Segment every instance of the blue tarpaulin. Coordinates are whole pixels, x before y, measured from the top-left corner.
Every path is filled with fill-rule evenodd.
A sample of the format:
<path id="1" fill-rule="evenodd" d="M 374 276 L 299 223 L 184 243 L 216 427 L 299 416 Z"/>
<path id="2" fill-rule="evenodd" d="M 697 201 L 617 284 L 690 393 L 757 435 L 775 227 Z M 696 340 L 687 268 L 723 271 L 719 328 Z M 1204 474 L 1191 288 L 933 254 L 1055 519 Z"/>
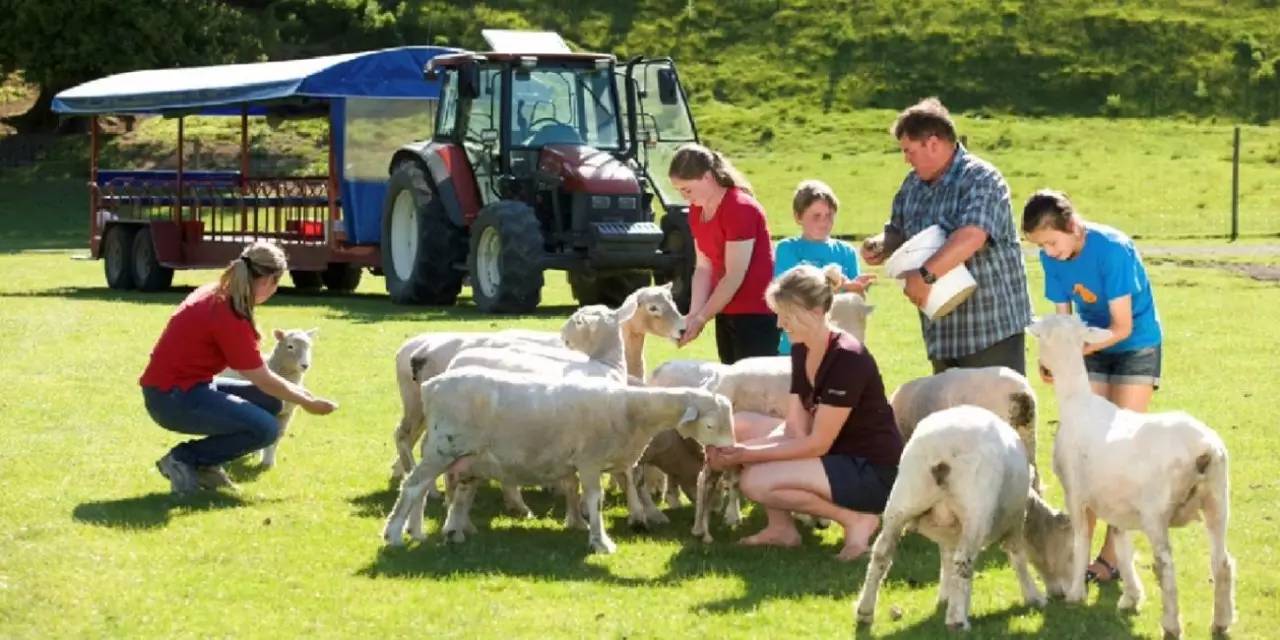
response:
<path id="1" fill-rule="evenodd" d="M 52 104 L 53 111 L 64 114 L 160 114 L 168 112 L 211 115 L 240 113 L 242 105 L 259 106 L 265 102 L 297 98 L 323 99 L 353 97 L 394 98 L 438 98 L 438 83 L 424 81 L 423 68 L 430 58 L 459 51 L 451 48 L 411 46 L 298 60 L 183 68 L 146 70 L 122 73 L 91 81 L 56 94 Z"/>

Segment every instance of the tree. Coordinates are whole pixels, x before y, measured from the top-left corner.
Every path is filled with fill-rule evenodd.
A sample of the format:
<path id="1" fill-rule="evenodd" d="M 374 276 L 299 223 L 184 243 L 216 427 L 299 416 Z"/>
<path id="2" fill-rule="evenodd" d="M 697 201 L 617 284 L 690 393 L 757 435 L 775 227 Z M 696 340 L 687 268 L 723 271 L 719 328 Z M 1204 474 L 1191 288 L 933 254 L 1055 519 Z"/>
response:
<path id="1" fill-rule="evenodd" d="M 0 0 L 0 14 L 7 17 L 0 27 L 0 71 L 22 70 L 27 80 L 39 85 L 40 94 L 31 111 L 10 121 L 21 130 L 53 128 L 58 119 L 49 110 L 54 94 L 79 83 L 114 73 L 147 68 L 213 64 L 255 59 L 263 49 L 255 21 L 249 20 L 241 9 L 213 0 L 188 0 L 172 3 L 156 3 L 145 0 Z"/>

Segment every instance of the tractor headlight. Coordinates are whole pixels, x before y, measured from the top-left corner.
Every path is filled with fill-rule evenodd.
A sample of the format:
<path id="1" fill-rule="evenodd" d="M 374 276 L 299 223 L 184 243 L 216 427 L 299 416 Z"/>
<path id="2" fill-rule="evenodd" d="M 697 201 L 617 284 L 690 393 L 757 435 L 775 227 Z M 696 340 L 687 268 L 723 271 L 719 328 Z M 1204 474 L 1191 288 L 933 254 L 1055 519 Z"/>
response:
<path id="1" fill-rule="evenodd" d="M 590 197 L 591 208 L 599 210 L 607 210 L 611 208 L 611 198 L 607 196 L 594 195 Z"/>
<path id="2" fill-rule="evenodd" d="M 637 198 L 633 196 L 621 196 L 618 200 L 618 205 L 620 209 L 629 211 L 637 209 Z"/>

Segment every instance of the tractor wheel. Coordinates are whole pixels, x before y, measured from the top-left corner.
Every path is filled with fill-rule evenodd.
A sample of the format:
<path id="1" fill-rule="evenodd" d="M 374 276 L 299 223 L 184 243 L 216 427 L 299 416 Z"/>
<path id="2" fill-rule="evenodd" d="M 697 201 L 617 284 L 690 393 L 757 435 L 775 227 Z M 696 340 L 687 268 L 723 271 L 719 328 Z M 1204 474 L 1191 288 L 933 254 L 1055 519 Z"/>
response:
<path id="1" fill-rule="evenodd" d="M 321 277 L 321 272 L 314 271 L 294 270 L 290 270 L 289 273 L 294 290 L 299 293 L 304 293 L 311 294 L 319 292 L 323 285 Z"/>
<path id="2" fill-rule="evenodd" d="M 644 271 L 631 271 L 619 273 L 602 274 L 586 271 L 571 271 L 566 275 L 573 294 L 579 305 L 602 304 L 615 308 L 621 305 L 632 292 L 649 285 L 651 281 L 650 274 Z"/>
<path id="3" fill-rule="evenodd" d="M 108 285 L 111 289 L 128 290 L 135 288 L 133 262 L 133 242 L 136 228 L 125 225 L 115 225 L 107 229 L 102 240 L 101 254 L 104 262 L 104 274 Z"/>
<path id="4" fill-rule="evenodd" d="M 516 201 L 497 201 L 482 209 L 472 226 L 470 255 L 468 261 L 473 298 L 478 308 L 487 313 L 517 313 L 531 311 L 538 306 L 544 281 L 541 259 L 544 252 L 542 232 L 533 210 L 526 204 Z"/>
<path id="5" fill-rule="evenodd" d="M 390 179 L 383 214 L 381 249 L 386 288 L 393 302 L 407 304 L 453 305 L 460 291 L 464 275 L 459 267 L 465 263 L 467 256 L 467 238 L 465 230 L 453 224 L 429 183 L 422 167 L 415 162 L 404 162 L 397 166 Z"/>
<path id="6" fill-rule="evenodd" d="M 325 287 L 330 291 L 340 293 L 351 293 L 358 287 L 362 274 L 361 268 L 357 265 L 350 263 L 341 263 L 336 262 L 328 264 L 326 270 L 320 273 L 320 277 Z"/>
<path id="7" fill-rule="evenodd" d="M 133 237 L 132 256 L 132 268 L 134 285 L 141 291 L 159 291 L 167 289 L 171 286 L 174 274 L 173 269 L 162 265 L 158 262 L 150 228 L 142 226 Z"/>
<path id="8" fill-rule="evenodd" d="M 662 249 L 663 254 L 680 256 L 681 260 L 673 269 L 655 273 L 655 282 L 662 284 L 672 282 L 672 295 L 681 313 L 688 313 L 692 289 L 692 277 L 696 259 L 694 244 L 687 217 L 687 210 L 670 210 L 663 216 L 660 225 L 663 232 Z"/>

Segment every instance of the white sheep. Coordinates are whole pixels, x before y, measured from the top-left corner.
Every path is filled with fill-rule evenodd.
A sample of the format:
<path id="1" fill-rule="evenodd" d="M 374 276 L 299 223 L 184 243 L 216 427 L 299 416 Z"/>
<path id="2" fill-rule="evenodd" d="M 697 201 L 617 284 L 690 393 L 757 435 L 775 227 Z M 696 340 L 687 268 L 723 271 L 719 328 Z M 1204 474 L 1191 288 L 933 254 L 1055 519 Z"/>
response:
<path id="1" fill-rule="evenodd" d="M 301 384 L 304 375 L 311 365 L 313 345 L 318 334 L 318 327 L 308 330 L 295 329 L 291 330 L 274 329 L 273 334 L 276 342 L 271 352 L 264 359 L 267 368 L 292 383 Z M 285 401 L 280 412 L 276 417 L 279 428 L 279 436 L 275 442 L 260 450 L 261 464 L 264 468 L 271 468 L 275 466 L 278 444 L 285 434 L 296 408 L 296 404 Z M 244 379 L 239 373 L 232 369 L 219 374 L 220 377 Z"/>
<path id="2" fill-rule="evenodd" d="M 413 466 L 413 446 L 425 428 L 422 419 L 419 392 L 420 384 L 444 371 L 455 356 L 463 349 L 473 347 L 487 347 L 513 349 L 533 345 L 564 347 L 560 334 L 552 332 L 520 330 L 507 330 L 493 333 L 424 333 L 406 340 L 397 351 L 395 358 L 395 371 L 398 390 L 402 405 L 402 416 L 395 430 L 394 440 L 398 454 L 392 465 L 392 479 L 397 480 Z M 624 356 L 629 374 L 643 379 L 643 350 L 645 334 L 651 334 L 675 340 L 684 334 L 685 323 L 671 295 L 671 285 L 644 287 L 632 293 L 627 300 L 635 302 L 636 312 L 623 326 Z"/>
<path id="3" fill-rule="evenodd" d="M 584 486 L 589 523 L 589 545 L 592 550 L 609 554 L 617 548 L 603 528 L 601 513 L 601 473 L 631 468 L 656 433 L 671 428 L 708 445 L 725 446 L 732 442 L 732 410 L 727 400 L 703 390 L 632 387 L 597 379 L 549 380 L 531 375 L 469 367 L 450 371 L 427 382 L 422 386 L 422 402 L 429 429 L 422 460 L 406 478 L 382 534 L 387 544 L 400 545 L 407 520 L 411 537 L 423 539 L 422 514 L 427 489 L 445 470 L 458 475 L 458 485 L 442 530 L 447 540 L 460 541 L 474 529 L 468 515 L 479 477 L 521 484 L 540 484 L 567 481 L 576 473 Z M 576 510 L 570 510 L 565 522 L 572 527 Z"/>
<path id="4" fill-rule="evenodd" d="M 1044 599 L 1027 568 L 1030 541 L 1026 537 L 1027 504 L 1032 497 L 1029 467 L 1019 436 L 1002 418 L 983 407 L 964 405 L 936 412 L 921 420 L 913 437 L 905 445 L 894 484 L 883 514 L 883 528 L 873 545 L 871 559 L 855 610 L 858 622 L 871 623 L 881 581 L 889 569 L 898 539 L 909 526 L 939 545 L 941 562 L 938 602 L 947 604 L 945 619 L 947 627 L 969 629 L 968 616 L 973 573 L 979 552 L 991 543 L 1001 544 L 1018 578 L 1024 600 L 1031 605 L 1043 605 Z"/>
<path id="5" fill-rule="evenodd" d="M 897 425 L 905 441 L 910 438 L 917 425 L 924 417 L 942 409 L 968 404 L 986 408 L 997 414 L 1013 427 L 1022 441 L 1032 468 L 1032 484 L 1039 491 L 1042 486 L 1035 466 L 1037 401 L 1034 391 L 1025 377 L 1012 369 L 1005 367 L 984 367 L 980 368 L 953 368 L 937 374 L 916 379 L 903 384 L 893 391 L 889 399 Z"/>
<path id="6" fill-rule="evenodd" d="M 1183 412 L 1141 413 L 1123 409 L 1092 392 L 1082 354 L 1083 345 L 1107 341 L 1111 331 L 1086 326 L 1078 317 L 1058 314 L 1041 318 L 1027 329 L 1040 342 L 1040 364 L 1051 374 L 1061 420 L 1054 443 L 1053 466 L 1063 485 L 1074 534 L 1072 554 L 1072 584 L 1066 595 L 1069 602 L 1081 602 L 1085 596 L 1084 576 L 1089 551 L 1086 510 L 1090 510 L 1112 527 L 1124 592 L 1117 604 L 1122 609 L 1138 608 L 1144 592 L 1133 566 L 1133 547 L 1127 531 L 1142 530 L 1151 542 L 1155 570 L 1163 595 L 1162 628 L 1171 637 L 1181 634 L 1174 566 L 1168 530 L 1202 517 L 1208 533 L 1214 592 L 1212 632 L 1224 634 L 1235 618 L 1234 562 L 1226 547 L 1229 502 L 1228 452 L 1221 438 L 1202 422 Z"/>

